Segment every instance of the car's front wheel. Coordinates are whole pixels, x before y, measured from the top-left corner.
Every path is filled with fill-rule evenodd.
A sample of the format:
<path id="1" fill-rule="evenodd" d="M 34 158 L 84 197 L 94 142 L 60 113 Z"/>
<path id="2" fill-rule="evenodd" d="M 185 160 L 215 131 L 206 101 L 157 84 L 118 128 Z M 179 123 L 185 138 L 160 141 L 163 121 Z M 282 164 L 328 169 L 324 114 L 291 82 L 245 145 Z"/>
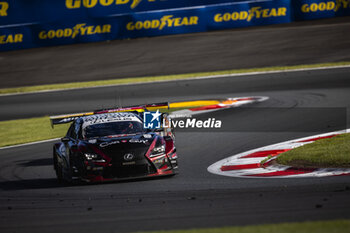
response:
<path id="1" fill-rule="evenodd" d="M 57 156 L 55 153 L 53 157 L 54 159 L 54 167 L 57 179 L 59 183 L 63 183 L 64 179 L 63 178 L 63 166 L 62 168 L 61 164 L 59 164 L 57 157 Z"/>

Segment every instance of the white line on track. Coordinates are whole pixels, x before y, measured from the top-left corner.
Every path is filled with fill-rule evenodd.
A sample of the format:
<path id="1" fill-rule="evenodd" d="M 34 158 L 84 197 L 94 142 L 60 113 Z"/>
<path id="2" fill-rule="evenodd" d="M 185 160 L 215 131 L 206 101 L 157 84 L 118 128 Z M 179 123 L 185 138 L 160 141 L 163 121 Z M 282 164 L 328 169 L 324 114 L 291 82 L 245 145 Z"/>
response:
<path id="1" fill-rule="evenodd" d="M 302 68 L 286 70 L 264 71 L 255 72 L 241 73 L 228 74 L 216 75 L 204 76 L 189 78 L 183 78 L 172 80 L 164 80 L 144 82 L 133 83 L 119 84 L 104 85 L 88 87 L 70 88 L 63 89 L 45 90 L 29 92 L 19 93 L 0 94 L 0 97 L 18 95 L 45 93 L 64 91 L 80 90 L 98 88 L 121 86 L 139 85 L 155 83 L 163 83 L 168 82 L 185 81 L 207 79 L 223 78 L 230 77 L 248 76 L 255 75 L 271 74 L 280 73 L 298 72 L 303 71 L 325 70 L 329 69 L 350 68 L 350 65 L 342 65 L 338 66 L 328 66 L 324 67 L 306 68 Z"/>
<path id="2" fill-rule="evenodd" d="M 61 139 L 59 138 L 53 138 L 55 139 L 51 139 L 39 141 L 33 142 L 22 144 L 14 145 L 12 146 L 0 147 L 0 150 L 10 149 L 13 148 L 25 146 L 33 145 L 42 143 L 55 141 Z"/>

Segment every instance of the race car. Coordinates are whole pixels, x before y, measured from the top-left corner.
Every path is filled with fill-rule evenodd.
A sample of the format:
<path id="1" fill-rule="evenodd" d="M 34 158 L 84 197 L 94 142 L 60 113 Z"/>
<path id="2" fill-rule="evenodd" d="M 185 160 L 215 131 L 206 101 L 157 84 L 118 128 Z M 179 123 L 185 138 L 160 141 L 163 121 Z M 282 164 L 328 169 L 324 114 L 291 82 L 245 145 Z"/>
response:
<path id="1" fill-rule="evenodd" d="M 53 149 L 53 163 L 57 178 L 59 182 L 70 182 L 78 180 L 88 182 L 97 182 L 132 179 L 172 175 L 177 174 L 178 167 L 175 143 L 175 137 L 170 128 L 144 129 L 143 114 L 148 109 L 144 106 L 119 109 L 113 109 L 94 112 L 51 117 L 51 121 L 52 125 L 72 122 L 65 137 L 63 137 L 59 143 L 54 144 Z M 163 114 L 161 118 L 166 118 L 167 114 Z"/>

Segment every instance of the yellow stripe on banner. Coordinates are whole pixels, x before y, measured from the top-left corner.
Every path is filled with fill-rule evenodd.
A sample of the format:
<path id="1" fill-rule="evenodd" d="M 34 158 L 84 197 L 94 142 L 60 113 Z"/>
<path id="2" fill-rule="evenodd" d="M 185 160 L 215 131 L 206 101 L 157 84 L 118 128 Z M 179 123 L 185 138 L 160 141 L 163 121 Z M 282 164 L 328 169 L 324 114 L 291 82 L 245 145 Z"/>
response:
<path id="1" fill-rule="evenodd" d="M 217 100 L 199 100 L 197 101 L 190 101 L 180 102 L 170 103 L 169 105 L 170 109 L 173 108 L 193 107 L 200 106 L 213 105 L 218 104 L 221 102 Z"/>

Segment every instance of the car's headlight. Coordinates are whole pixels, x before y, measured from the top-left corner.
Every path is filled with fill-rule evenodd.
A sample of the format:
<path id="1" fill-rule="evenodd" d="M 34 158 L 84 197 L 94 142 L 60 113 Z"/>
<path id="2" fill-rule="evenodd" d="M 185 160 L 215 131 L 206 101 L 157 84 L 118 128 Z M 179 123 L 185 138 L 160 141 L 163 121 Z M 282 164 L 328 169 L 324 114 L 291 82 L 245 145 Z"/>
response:
<path id="1" fill-rule="evenodd" d="M 99 162 L 105 162 L 105 161 L 100 155 L 92 153 L 84 153 L 86 159 L 90 161 Z"/>
<path id="2" fill-rule="evenodd" d="M 165 153 L 165 145 L 163 145 L 153 148 L 152 153 L 151 151 L 150 157 L 153 157 L 161 155 Z"/>

